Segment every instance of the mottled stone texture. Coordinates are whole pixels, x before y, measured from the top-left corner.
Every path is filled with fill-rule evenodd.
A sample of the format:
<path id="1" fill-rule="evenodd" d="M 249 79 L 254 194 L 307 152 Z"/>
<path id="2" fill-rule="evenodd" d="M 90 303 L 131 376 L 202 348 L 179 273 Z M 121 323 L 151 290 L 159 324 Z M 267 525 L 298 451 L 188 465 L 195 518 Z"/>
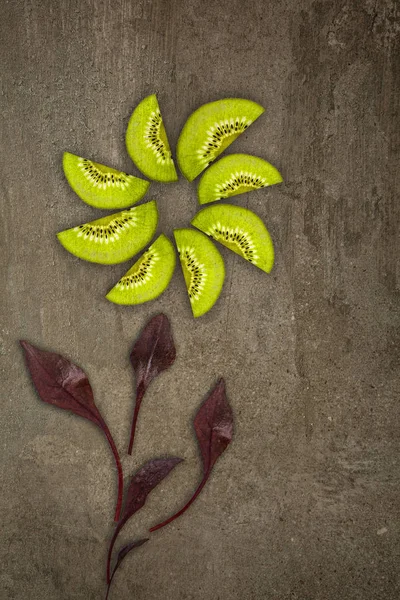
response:
<path id="1" fill-rule="evenodd" d="M 112 457 L 99 431 L 82 420 L 40 403 L 27 376 L 17 341 L 20 337 L 70 357 L 88 372 L 100 407 L 121 450 L 127 445 L 134 382 L 127 356 L 145 320 L 162 310 L 170 316 L 178 350 L 176 365 L 152 384 L 140 415 L 135 456 L 123 459 L 127 474 L 153 456 L 176 454 L 186 459 L 151 497 L 145 509 L 126 528 L 124 540 L 140 534 L 185 502 L 200 476 L 200 460 L 191 424 L 196 409 L 219 375 L 224 375 L 236 422 L 235 441 L 217 465 L 207 488 L 185 517 L 152 536 L 151 542 L 127 559 L 115 581 L 112 598 L 143 600 L 394 600 L 400 597 L 399 564 L 399 426 L 398 197 L 395 190 L 399 141 L 399 23 L 395 0 L 254 0 L 97 1 L 3 0 L 1 8 L 2 71 L 1 94 L 1 414 L 2 432 L 0 510 L 2 520 L 0 599 L 93 600 L 103 597 L 106 545 L 111 533 L 116 480 Z M 99 212 L 83 204 L 66 185 L 61 168 L 62 151 L 68 150 L 137 174 L 124 149 L 124 133 L 131 110 L 145 95 L 157 92 L 172 145 L 189 113 L 204 102 L 228 96 L 250 97 L 266 107 L 266 113 L 229 150 L 259 154 L 281 169 L 286 183 L 236 199 L 265 219 L 276 244 L 276 265 L 270 277 L 226 251 L 227 279 L 221 299 L 209 315 L 193 321 L 180 271 L 176 271 L 170 289 L 157 302 L 134 309 L 112 306 L 103 297 L 127 266 L 106 267 L 85 263 L 67 254 L 55 239 L 56 231 L 97 217 Z M 161 232 L 187 224 L 196 211 L 196 185 L 181 181 L 171 185 L 154 184 L 148 196 L 159 200 Z"/>

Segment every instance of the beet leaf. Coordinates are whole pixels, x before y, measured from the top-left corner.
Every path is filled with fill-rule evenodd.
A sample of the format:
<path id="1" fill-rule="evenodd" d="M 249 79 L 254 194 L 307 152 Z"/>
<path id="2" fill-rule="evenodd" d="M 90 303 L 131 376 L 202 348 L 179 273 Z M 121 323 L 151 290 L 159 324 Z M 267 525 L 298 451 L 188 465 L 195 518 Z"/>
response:
<path id="1" fill-rule="evenodd" d="M 148 462 L 140 469 L 136 473 L 132 478 L 128 490 L 124 509 L 120 520 L 117 524 L 112 538 L 110 542 L 107 560 L 107 584 L 110 584 L 112 576 L 111 573 L 111 561 L 113 548 L 116 540 L 121 530 L 128 520 L 139 510 L 143 507 L 149 494 L 183 459 L 176 457 L 171 457 L 166 459 L 154 459 Z"/>
<path id="2" fill-rule="evenodd" d="M 26 361 L 32 380 L 40 398 L 44 402 L 72 412 L 90 421 L 102 430 L 109 444 L 113 454 L 118 474 L 118 494 L 115 515 L 115 520 L 119 521 L 122 502 L 123 488 L 123 473 L 120 458 L 113 439 L 108 427 L 95 404 L 92 389 L 87 376 L 82 369 L 59 354 L 40 350 L 26 341 L 21 340 L 20 343 L 24 351 Z"/>
<path id="3" fill-rule="evenodd" d="M 139 338 L 136 342 L 131 353 L 130 358 L 136 377 L 136 397 L 128 450 L 128 454 L 131 454 L 135 433 L 138 415 L 141 403 L 146 390 L 150 383 L 158 374 L 167 369 L 174 363 L 176 355 L 176 351 L 171 332 L 170 322 L 165 314 L 159 314 L 151 319 L 144 328 Z"/>
<path id="4" fill-rule="evenodd" d="M 105 600 L 108 600 L 109 594 L 110 589 L 112 581 L 117 570 L 124 559 L 127 555 L 129 553 L 133 550 L 141 546 L 148 541 L 148 537 L 144 539 L 141 539 L 130 543 L 126 545 L 119 551 L 116 563 L 112 572 L 109 583 L 108 582 L 107 592 Z"/>
<path id="5" fill-rule="evenodd" d="M 173 521 L 185 512 L 195 500 L 200 493 L 207 481 L 214 465 L 217 460 L 231 442 L 233 434 L 233 417 L 232 410 L 229 404 L 226 396 L 224 380 L 221 378 L 202 405 L 199 410 L 194 420 L 194 426 L 203 460 L 203 477 L 198 487 L 186 505 L 176 513 L 163 522 L 151 528 L 150 532 L 156 531 Z"/>

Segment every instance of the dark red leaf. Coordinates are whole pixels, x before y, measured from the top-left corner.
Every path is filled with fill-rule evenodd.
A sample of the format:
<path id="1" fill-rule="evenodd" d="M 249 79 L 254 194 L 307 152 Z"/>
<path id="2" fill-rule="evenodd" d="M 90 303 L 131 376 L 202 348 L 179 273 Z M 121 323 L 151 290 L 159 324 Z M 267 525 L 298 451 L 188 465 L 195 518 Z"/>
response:
<path id="1" fill-rule="evenodd" d="M 224 380 L 221 378 L 216 385 L 200 408 L 195 418 L 194 423 L 195 430 L 199 443 L 203 461 L 203 478 L 195 492 L 185 506 L 172 516 L 163 522 L 151 528 L 150 532 L 157 530 L 173 521 L 185 512 L 198 496 L 206 483 L 217 459 L 221 455 L 232 440 L 233 432 L 233 417 L 232 410 L 226 397 Z"/>
<path id="2" fill-rule="evenodd" d="M 122 515 L 122 519 L 128 519 L 144 505 L 148 495 L 170 472 L 174 468 L 183 460 L 177 457 L 172 457 L 165 459 L 155 459 L 148 462 L 134 475 L 129 486 L 126 499 L 126 503 Z"/>
<path id="3" fill-rule="evenodd" d="M 108 586 L 105 600 L 109 599 L 108 598 L 110 589 L 112 581 L 117 570 L 124 559 L 127 555 L 129 553 L 134 549 L 136 549 L 141 546 L 148 541 L 148 537 L 144 539 L 141 539 L 130 543 L 126 545 L 119 551 L 116 563 L 112 573 L 110 579 Z"/>
<path id="4" fill-rule="evenodd" d="M 128 450 L 128 453 L 131 454 L 138 415 L 142 399 L 150 383 L 158 374 L 167 369 L 174 363 L 176 356 L 176 350 L 172 336 L 171 331 L 170 323 L 166 315 L 160 314 L 151 319 L 144 328 L 139 338 L 136 342 L 131 353 L 130 358 L 136 377 L 136 397 L 134 413 Z"/>
<path id="5" fill-rule="evenodd" d="M 183 459 L 176 457 L 171 457 L 166 459 L 155 459 L 148 462 L 140 469 L 136 473 L 133 477 L 129 486 L 125 505 L 121 519 L 117 525 L 110 543 L 107 561 L 107 583 L 110 583 L 111 563 L 112 551 L 116 540 L 119 533 L 128 520 L 144 505 L 149 494 Z"/>
<path id="6" fill-rule="evenodd" d="M 131 353 L 130 357 L 137 379 L 137 387 L 142 384 L 146 390 L 151 381 L 161 372 L 169 368 L 173 363 L 176 357 L 176 351 L 171 332 L 171 328 L 167 316 L 163 314 L 159 314 L 151 319 L 144 328 L 139 338 L 136 342 Z"/>
<path id="7" fill-rule="evenodd" d="M 200 408 L 194 420 L 194 426 L 202 454 L 204 475 L 208 474 L 218 458 L 224 451 L 231 441 L 233 433 L 233 417 L 232 410 L 227 400 L 224 380 L 221 378 L 206 400 Z"/>
<path id="8" fill-rule="evenodd" d="M 70 411 L 91 421 L 101 428 L 102 418 L 94 402 L 93 392 L 86 374 L 76 365 L 58 354 L 41 350 L 25 341 L 20 341 L 22 347 L 23 347 L 28 368 L 37 391 L 42 401 Z"/>
<path id="9" fill-rule="evenodd" d="M 34 385 L 42 401 L 47 403 L 72 412 L 91 421 L 104 432 L 113 453 L 118 473 L 118 496 L 115 516 L 115 520 L 119 519 L 122 501 L 123 485 L 123 477 L 122 468 L 118 452 L 108 427 L 95 404 L 92 389 L 87 376 L 82 369 L 62 356 L 58 354 L 41 350 L 21 339 L 20 343 L 24 351 L 26 362 Z"/>

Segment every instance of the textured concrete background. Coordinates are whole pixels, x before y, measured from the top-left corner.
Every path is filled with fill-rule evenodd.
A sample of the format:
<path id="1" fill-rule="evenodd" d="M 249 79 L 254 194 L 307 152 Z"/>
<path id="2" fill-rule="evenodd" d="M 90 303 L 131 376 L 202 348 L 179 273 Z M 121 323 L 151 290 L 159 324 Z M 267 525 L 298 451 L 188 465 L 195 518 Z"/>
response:
<path id="1" fill-rule="evenodd" d="M 219 375 L 224 375 L 236 420 L 236 439 L 216 467 L 211 480 L 189 514 L 153 536 L 147 545 L 127 559 L 115 580 L 112 599 L 394 600 L 400 596 L 398 355 L 399 329 L 396 231 L 399 223 L 395 186 L 398 139 L 399 23 L 394 0 L 262 1 L 223 0 L 217 3 L 189 0 L 87 1 L 1 1 L 2 76 L 1 107 L 2 300 L 1 321 L 2 432 L 0 512 L 2 518 L 0 599 L 58 600 L 103 598 L 103 570 L 115 496 L 115 472 L 106 442 L 91 424 L 40 403 L 28 378 L 17 341 L 20 337 L 70 357 L 88 372 L 99 405 L 122 451 L 128 439 L 134 381 L 127 354 L 146 319 L 162 310 L 171 318 L 178 351 L 176 366 L 153 383 L 141 410 L 135 456 L 123 462 L 128 474 L 153 455 L 176 454 L 186 459 L 150 498 L 147 506 L 128 526 L 122 539 L 131 539 L 182 505 L 200 477 L 199 455 L 191 425 L 194 412 Z M 99 212 L 83 204 L 67 186 L 60 166 L 64 149 L 136 173 L 124 150 L 124 134 L 131 111 L 144 95 L 157 92 L 172 146 L 187 116 L 202 103 L 227 96 L 249 97 L 266 107 L 266 113 L 228 150 L 256 153 L 281 168 L 286 184 L 238 198 L 237 202 L 255 210 L 267 223 L 276 245 L 276 266 L 270 277 L 226 251 L 227 281 L 220 301 L 208 315 L 194 322 L 178 268 L 168 291 L 158 301 L 135 309 L 108 304 L 103 295 L 127 268 L 90 265 L 67 254 L 54 238 L 57 231 L 99 216 Z M 149 196 L 158 199 L 163 232 L 187 224 L 196 211 L 195 185 L 182 181 L 172 185 L 153 184 Z"/>

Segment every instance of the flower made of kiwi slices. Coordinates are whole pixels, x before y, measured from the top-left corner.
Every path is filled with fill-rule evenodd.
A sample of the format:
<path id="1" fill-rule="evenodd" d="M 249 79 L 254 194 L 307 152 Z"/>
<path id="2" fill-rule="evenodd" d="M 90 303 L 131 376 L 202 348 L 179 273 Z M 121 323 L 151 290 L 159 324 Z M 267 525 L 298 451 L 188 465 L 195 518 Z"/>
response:
<path id="1" fill-rule="evenodd" d="M 148 247 L 105 297 L 114 304 L 133 305 L 153 300 L 162 294 L 170 283 L 176 264 L 176 252 L 170 239 L 162 234 L 151 244 L 158 222 L 158 211 L 155 199 L 134 207 L 147 193 L 151 182 L 65 151 L 63 159 L 64 173 L 71 187 L 84 202 L 99 209 L 118 211 L 91 222 L 79 225 L 57 234 L 59 241 L 71 253 L 84 260 L 102 264 L 115 264 L 129 260 Z M 207 204 L 264 187 L 282 182 L 282 177 L 276 168 L 261 158 L 245 154 L 231 154 L 210 165 L 222 152 L 265 111 L 260 105 L 247 99 L 229 98 L 208 103 L 197 109 L 187 120 L 180 134 L 177 145 L 177 160 L 180 171 L 191 182 L 206 169 L 198 184 L 198 198 L 201 205 Z M 263 222 L 253 211 L 237 206 L 219 202 L 201 209 L 190 223 L 197 229 L 186 228 L 174 230 L 174 236 L 193 315 L 198 318 L 210 310 L 220 295 L 224 281 L 225 271 L 222 256 L 210 238 L 222 244 L 265 272 L 270 273 L 274 262 L 274 250 L 271 238 Z M 127 151 L 137 168 L 150 180 L 165 182 L 177 181 L 178 177 L 156 95 L 150 95 L 142 100 L 131 115 L 126 134 Z"/>

